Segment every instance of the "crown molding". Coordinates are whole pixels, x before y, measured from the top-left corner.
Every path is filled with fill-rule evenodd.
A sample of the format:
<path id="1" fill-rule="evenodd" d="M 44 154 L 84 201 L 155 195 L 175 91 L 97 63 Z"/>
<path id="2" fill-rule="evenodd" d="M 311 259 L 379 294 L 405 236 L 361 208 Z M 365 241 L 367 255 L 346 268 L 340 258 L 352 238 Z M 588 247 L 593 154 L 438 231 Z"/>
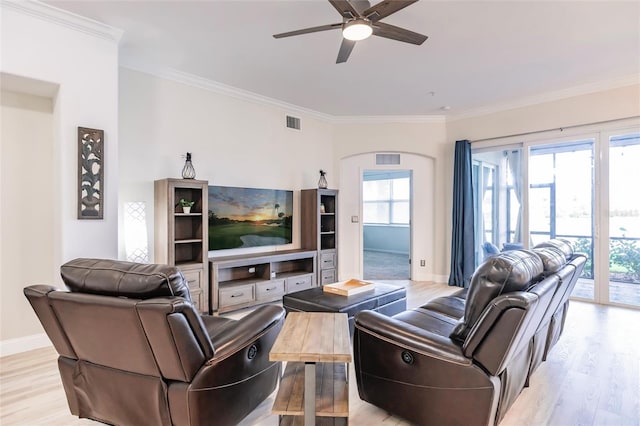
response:
<path id="1" fill-rule="evenodd" d="M 336 116 L 320 112 L 241 89 L 192 74 L 173 69 L 162 69 L 146 64 L 129 62 L 125 64 L 121 63 L 122 67 L 179 83 L 235 98 L 252 102 L 263 105 L 267 105 L 288 111 L 306 114 L 332 124 L 360 124 L 383 123 L 446 123 L 446 117 L 441 115 L 409 116 Z"/>
<path id="2" fill-rule="evenodd" d="M 476 117 L 505 111 L 559 100 L 623 87 L 635 85 L 640 85 L 640 74 L 635 74 L 629 76 L 592 83 L 579 85 L 556 91 L 547 92 L 532 96 L 525 97 L 509 102 L 504 102 L 467 110 L 459 114 L 453 115 L 448 117 L 448 121 L 452 122 L 457 120 Z"/>
<path id="3" fill-rule="evenodd" d="M 312 116 L 316 118 L 330 123 L 334 117 L 330 115 L 275 99 L 208 79 L 192 74 L 172 69 L 160 69 L 156 67 L 145 64 L 121 63 L 122 67 L 179 83 L 231 97 L 263 105 L 267 105 L 287 111 L 295 112 Z"/>
<path id="4" fill-rule="evenodd" d="M 445 123 L 447 120 L 446 116 L 442 115 L 408 115 L 406 116 L 391 115 L 387 116 L 334 116 L 331 123 L 338 124 L 378 124 L 401 123 Z"/>
<path id="5" fill-rule="evenodd" d="M 33 0 L 26 1 L 14 0 L 0 0 L 1 7 L 51 22 L 71 29 L 77 31 L 117 43 L 119 43 L 124 31 L 122 30 L 82 16 Z"/>

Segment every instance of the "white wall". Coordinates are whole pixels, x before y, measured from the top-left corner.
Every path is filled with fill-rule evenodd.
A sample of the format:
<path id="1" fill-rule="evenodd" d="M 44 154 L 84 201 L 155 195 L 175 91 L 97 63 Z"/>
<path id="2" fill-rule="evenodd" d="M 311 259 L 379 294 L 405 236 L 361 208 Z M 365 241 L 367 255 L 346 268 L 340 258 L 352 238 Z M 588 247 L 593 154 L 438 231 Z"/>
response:
<path id="1" fill-rule="evenodd" d="M 53 219 L 49 209 L 54 203 L 52 187 L 53 167 L 51 160 L 53 152 L 53 105 L 51 99 L 30 95 L 1 91 L 0 97 L 0 193 L 2 212 L 0 223 L 1 246 L 0 277 L 2 284 L 2 294 L 0 306 L 0 340 L 12 339 L 43 332 L 40 324 L 23 294 L 23 288 L 27 285 L 50 282 L 53 260 L 54 239 L 53 234 Z"/>
<path id="2" fill-rule="evenodd" d="M 13 180 L 12 185 L 21 185 L 24 194 L 32 194 L 34 206 L 45 209 L 52 218 L 53 250 L 53 268 L 38 279 L 45 283 L 59 284 L 59 264 L 76 257 L 117 257 L 118 121 L 118 67 L 117 32 L 110 32 L 110 28 L 91 23 L 84 27 L 84 21 L 54 11 L 52 19 L 47 5 L 29 2 L 1 2 L 1 23 L 0 27 L 1 53 L 0 73 L 30 81 L 47 82 L 60 87 L 53 105 L 50 157 L 53 175 L 47 180 L 34 187 L 28 187 L 18 179 Z M 77 220 L 77 126 L 96 128 L 105 130 L 105 205 L 104 220 Z M 2 340 L 1 351 L 5 354 L 13 351 L 11 342 L 34 331 L 16 326 L 15 339 Z M 38 204 L 39 192 L 51 189 L 52 204 L 45 206 Z M 3 311 L 10 300 L 4 293 L 13 291 L 12 286 L 3 279 L 1 283 Z M 0 207 L 3 219 L 12 207 L 3 203 Z M 75 26 L 62 24 L 68 18 L 78 21 Z M 41 260 L 33 254 L 28 260 L 36 264 Z M 2 264 L 6 263 L 7 250 L 2 250 Z"/>
<path id="3" fill-rule="evenodd" d="M 519 108 L 454 120 L 447 124 L 448 139 L 452 141 L 463 139 L 475 140 L 558 128 L 637 116 L 640 115 L 640 76 L 638 84 L 546 102 Z"/>
<path id="4" fill-rule="evenodd" d="M 207 180 L 212 185 L 250 187 L 294 190 L 294 221 L 299 217 L 299 189 L 316 187 L 320 169 L 327 170 L 330 183 L 333 172 L 333 158 L 331 124 L 311 115 L 241 99 L 129 69 L 122 68 L 120 72 L 120 202 L 145 201 L 147 205 L 147 217 L 150 253 L 153 247 L 153 180 L 168 177 L 180 177 L 186 152 L 191 152 L 197 179 Z M 301 131 L 288 129 L 285 125 L 286 114 L 301 118 Z M 300 247 L 300 223 L 294 223 L 293 244 L 276 248 L 287 249 Z M 210 255 L 221 256 L 239 251 L 211 251 Z M 277 249 L 274 247 L 260 247 L 253 250 L 262 252 Z"/>
<path id="5" fill-rule="evenodd" d="M 59 201 L 55 207 L 56 225 L 59 229 L 59 249 L 56 254 L 56 261 L 64 261 L 81 256 L 115 257 L 117 253 L 117 214 L 118 102 L 118 57 L 117 42 L 62 25 L 37 15 L 26 13 L 19 8 L 28 4 L 2 3 L 2 72 L 54 83 L 60 86 L 54 107 L 53 159 L 54 163 L 55 199 Z M 105 207 L 104 220 L 77 220 L 77 126 L 101 129 L 105 130 Z"/>
<path id="6" fill-rule="evenodd" d="M 339 274 L 341 279 L 362 276 L 362 223 L 351 223 L 351 216 L 361 216 L 361 187 L 362 171 L 395 167 L 375 165 L 375 153 L 401 152 L 401 164 L 394 168 L 413 170 L 413 191 L 412 259 L 426 259 L 426 267 L 420 267 L 418 262 L 412 262 L 412 279 L 444 281 L 448 273 L 448 265 L 444 265 L 447 254 L 442 251 L 449 237 L 444 234 L 442 224 L 450 220 L 448 211 L 442 207 L 446 189 L 450 186 L 445 179 L 453 153 L 453 145 L 447 140 L 444 120 L 435 119 L 431 122 L 417 123 L 392 122 L 388 123 L 355 123 L 334 125 L 334 141 L 335 161 L 340 162 L 340 201 Z"/>
<path id="7" fill-rule="evenodd" d="M 401 153 L 401 164 L 395 169 L 411 170 L 413 187 L 412 204 L 411 251 L 412 255 L 411 276 L 413 280 L 442 280 L 434 267 L 437 258 L 435 236 L 435 215 L 437 210 L 434 203 L 434 160 L 429 157 L 405 153 Z M 363 243 L 362 210 L 362 175 L 365 170 L 373 170 L 383 168 L 393 168 L 388 166 L 376 166 L 374 153 L 355 155 L 342 159 L 340 171 L 339 224 L 338 254 L 339 258 L 339 279 L 363 278 Z M 424 259 L 426 263 L 425 267 L 420 267 L 418 259 Z M 350 220 L 354 216 L 358 217 L 357 223 Z"/>
<path id="8" fill-rule="evenodd" d="M 363 248 L 366 250 L 410 255 L 410 226 L 389 225 L 363 224 Z"/>

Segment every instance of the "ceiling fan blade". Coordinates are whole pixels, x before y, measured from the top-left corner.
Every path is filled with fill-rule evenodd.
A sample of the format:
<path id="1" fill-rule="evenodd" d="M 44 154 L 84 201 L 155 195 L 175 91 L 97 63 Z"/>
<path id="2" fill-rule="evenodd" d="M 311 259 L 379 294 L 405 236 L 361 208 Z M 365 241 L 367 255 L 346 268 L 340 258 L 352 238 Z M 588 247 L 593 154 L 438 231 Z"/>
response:
<path id="1" fill-rule="evenodd" d="M 392 14 L 418 1 L 419 0 L 385 0 L 364 11 L 361 15 L 369 19 L 373 22 L 375 22 Z"/>
<path id="2" fill-rule="evenodd" d="M 338 55 L 336 62 L 337 63 L 342 63 L 346 62 L 352 51 L 357 41 L 353 41 L 349 40 L 343 38 Z"/>
<path id="3" fill-rule="evenodd" d="M 376 22 L 373 26 L 373 35 L 386 38 L 417 45 L 420 45 L 429 37 L 403 28 L 402 28 L 380 22 Z"/>
<path id="4" fill-rule="evenodd" d="M 280 38 L 293 36 L 310 33 L 323 31 L 341 28 L 343 24 L 341 23 L 337 23 L 335 24 L 331 24 L 314 27 L 287 32 L 273 35 L 273 37 L 277 39 Z"/>
<path id="5" fill-rule="evenodd" d="M 368 9 L 370 8 L 370 4 L 369 0 L 351 0 L 351 3 L 354 8 L 362 17 L 363 12 Z"/>
<path id="6" fill-rule="evenodd" d="M 359 15 L 358 11 L 354 7 L 348 0 L 328 0 L 340 14 L 345 18 L 350 19 L 358 17 Z"/>

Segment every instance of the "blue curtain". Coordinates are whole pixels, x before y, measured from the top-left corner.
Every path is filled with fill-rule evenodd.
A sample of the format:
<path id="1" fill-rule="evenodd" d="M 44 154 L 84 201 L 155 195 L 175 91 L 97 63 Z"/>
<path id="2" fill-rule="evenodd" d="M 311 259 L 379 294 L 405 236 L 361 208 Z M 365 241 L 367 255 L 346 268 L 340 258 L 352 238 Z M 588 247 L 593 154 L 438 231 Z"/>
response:
<path id="1" fill-rule="evenodd" d="M 450 286 L 468 287 L 475 267 L 474 212 L 472 177 L 471 143 L 467 140 L 456 141 L 455 150 L 453 192 L 452 240 L 451 251 L 451 270 L 448 282 Z"/>

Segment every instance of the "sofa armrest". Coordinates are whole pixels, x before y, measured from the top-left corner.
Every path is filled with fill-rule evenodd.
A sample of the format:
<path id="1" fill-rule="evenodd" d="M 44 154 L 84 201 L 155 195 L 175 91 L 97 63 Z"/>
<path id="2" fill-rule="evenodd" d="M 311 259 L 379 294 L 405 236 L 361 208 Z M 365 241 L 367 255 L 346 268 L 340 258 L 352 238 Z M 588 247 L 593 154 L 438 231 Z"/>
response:
<path id="1" fill-rule="evenodd" d="M 24 288 L 23 291 L 26 297 L 35 296 L 35 297 L 44 296 L 51 292 L 60 290 L 59 288 L 49 285 L 40 284 L 38 285 L 32 285 Z"/>
<path id="2" fill-rule="evenodd" d="M 260 307 L 250 314 L 234 323 L 223 326 L 223 331 L 211 337 L 214 345 L 214 356 L 205 363 L 193 380 L 190 386 L 191 390 L 208 390 L 221 389 L 237 383 L 244 382 L 269 370 L 279 374 L 281 363 L 269 361 L 269 353 L 284 322 L 284 308 L 273 305 L 266 305 Z"/>
<path id="3" fill-rule="evenodd" d="M 443 336 L 373 311 L 362 311 L 355 315 L 355 325 L 356 333 L 367 333 L 382 339 L 429 357 L 436 358 L 448 362 L 465 365 L 471 365 L 471 360 L 465 357 L 461 348 L 447 336 Z"/>
<path id="4" fill-rule="evenodd" d="M 24 288 L 23 292 L 41 323 L 47 335 L 53 344 L 59 355 L 72 359 L 77 359 L 77 355 L 50 304 L 49 295 L 61 290 L 59 288 L 49 285 L 40 285 L 29 286 Z"/>
<path id="5" fill-rule="evenodd" d="M 211 337 L 215 353 L 212 361 L 229 356 L 238 351 L 246 347 L 251 341 L 259 339 L 262 335 L 269 331 L 273 326 L 283 322 L 285 314 L 284 308 L 273 305 L 265 305 L 258 308 L 233 324 L 224 328 L 224 331 Z"/>

